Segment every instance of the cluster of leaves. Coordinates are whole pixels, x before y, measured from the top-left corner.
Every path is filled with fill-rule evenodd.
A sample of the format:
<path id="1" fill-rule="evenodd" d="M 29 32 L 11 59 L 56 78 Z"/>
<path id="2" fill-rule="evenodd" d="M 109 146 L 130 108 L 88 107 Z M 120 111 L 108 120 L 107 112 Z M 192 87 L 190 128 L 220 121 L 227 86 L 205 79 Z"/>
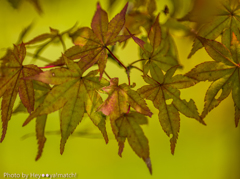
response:
<path id="1" fill-rule="evenodd" d="M 90 27 L 82 27 L 74 31 L 74 27 L 62 33 L 55 29 L 50 28 L 51 32 L 40 35 L 27 42 L 15 45 L 13 49 L 9 49 L 6 54 L 1 60 L 0 79 L 0 96 L 2 100 L 1 110 L 2 128 L 1 143 L 4 139 L 7 131 L 8 123 L 13 113 L 25 111 L 30 114 L 22 126 L 26 125 L 36 117 L 36 134 L 38 142 L 38 152 L 36 160 L 40 158 L 46 141 L 45 128 L 48 114 L 60 110 L 60 120 L 61 138 L 60 151 L 62 155 L 67 140 L 81 121 L 85 113 L 100 130 L 106 143 L 108 143 L 108 137 L 105 125 L 108 116 L 112 129 L 119 146 L 118 155 L 122 155 L 126 139 L 133 150 L 147 165 L 151 174 L 152 169 L 149 150 L 148 140 L 140 126 L 148 123 L 147 116 L 151 118 L 152 114 L 145 100 L 151 100 L 159 112 L 158 117 L 163 130 L 170 137 L 171 151 L 173 155 L 177 141 L 180 125 L 180 113 L 188 117 L 193 118 L 205 125 L 204 119 L 206 115 L 232 92 L 235 109 L 235 122 L 237 127 L 240 117 L 240 55 L 239 30 L 240 24 L 238 20 L 240 5 L 238 0 L 230 0 L 212 1 L 209 5 L 206 0 L 199 10 L 195 10 L 200 1 L 195 0 L 193 10 L 178 21 L 194 21 L 196 27 L 189 35 L 195 35 L 195 40 L 189 58 L 203 46 L 209 55 L 215 61 L 205 62 L 198 65 L 186 74 L 175 74 L 176 70 L 180 68 L 177 49 L 170 33 L 170 26 L 160 25 L 159 20 L 160 14 L 156 14 L 157 9 L 155 0 L 136 0 L 133 7 L 128 10 L 128 2 L 121 11 L 109 22 L 107 12 L 102 9 L 99 2 Z M 61 43 L 65 52 L 60 58 L 41 68 L 32 64 L 22 65 L 27 53 L 25 48 L 37 43 L 44 42 L 37 48 L 34 58 L 39 58 L 40 53 L 52 42 L 57 39 Z M 213 81 L 206 94 L 205 105 L 201 116 L 193 100 L 187 101 L 180 97 L 180 89 L 188 88 L 201 81 Z M 114 51 L 110 50 L 117 43 L 124 43 L 124 47 L 131 38 L 140 48 L 141 58 L 126 66 L 114 55 Z M 117 76 L 111 78 L 106 71 L 107 62 L 110 57 L 116 61 L 126 72 L 128 79 L 128 83 L 119 84 Z M 148 84 L 138 89 L 134 89 L 136 83 L 131 83 L 130 72 L 133 69 L 141 70 L 144 81 Z M 63 34 L 68 34 L 75 45 L 67 50 L 63 39 Z M 13 108 L 18 94 L 22 102 L 14 111 Z M 201 10 L 205 10 L 210 18 L 201 18 Z M 141 36 L 141 26 L 147 32 L 147 36 Z M 213 5 L 217 5 L 216 12 L 209 11 Z M 222 35 L 222 43 L 213 40 Z M 142 65 L 142 69 L 133 65 L 139 61 Z M 168 16 L 169 10 L 165 5 L 164 14 Z M 107 99 L 103 102 L 102 97 L 104 93 L 108 95 Z M 99 70 L 90 70 L 96 63 Z M 216 99 L 218 92 L 222 91 L 220 96 Z M 172 100 L 170 104 L 166 101 Z"/>

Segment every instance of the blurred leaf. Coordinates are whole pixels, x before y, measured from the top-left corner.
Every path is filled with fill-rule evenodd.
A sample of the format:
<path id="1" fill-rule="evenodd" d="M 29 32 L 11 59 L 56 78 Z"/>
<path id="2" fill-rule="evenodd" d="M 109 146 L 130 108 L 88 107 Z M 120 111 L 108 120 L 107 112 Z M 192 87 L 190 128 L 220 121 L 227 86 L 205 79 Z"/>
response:
<path id="1" fill-rule="evenodd" d="M 35 8 L 38 13 L 41 14 L 43 13 L 43 11 L 39 2 L 39 0 L 28 0 Z"/>
<path id="2" fill-rule="evenodd" d="M 143 27 L 148 33 L 151 27 L 154 22 L 155 18 L 154 12 L 155 12 L 157 8 L 156 5 L 156 1 L 154 0 L 147 0 L 149 1 L 143 0 L 136 0 L 133 4 L 133 9 L 130 9 L 127 15 L 126 16 L 126 21 L 125 25 L 127 29 L 129 29 L 130 32 L 135 35 L 139 34 L 141 32 L 140 27 Z M 124 34 L 128 34 L 128 32 L 125 28 L 124 30 Z"/>
<path id="3" fill-rule="evenodd" d="M 39 55 L 45 48 L 51 44 L 55 43 L 56 39 L 57 40 L 62 44 L 64 52 L 65 50 L 66 52 L 66 46 L 63 40 L 63 36 L 66 34 L 68 34 L 75 28 L 76 24 L 74 26 L 67 30 L 61 33 L 59 33 L 59 30 L 55 29 L 54 29 L 50 27 L 50 33 L 45 33 L 40 35 L 25 43 L 27 45 L 29 45 L 41 43 L 37 48 L 35 53 L 33 57 L 36 58 L 40 58 Z M 42 43 L 43 42 L 45 43 Z"/>
<path id="4" fill-rule="evenodd" d="M 29 24 L 26 28 L 23 29 L 21 33 L 17 42 L 17 44 L 19 44 L 23 42 L 23 40 L 25 37 L 29 32 L 32 28 L 33 27 L 33 23 Z"/>
<path id="5" fill-rule="evenodd" d="M 12 6 L 13 8 L 18 9 L 23 0 L 8 0 L 8 1 Z"/>
<path id="6" fill-rule="evenodd" d="M 198 37 L 199 40 L 203 45 L 208 53 L 212 58 L 216 62 L 205 62 L 197 66 L 185 75 L 191 78 L 195 79 L 199 81 L 203 81 L 208 80 L 213 82 L 209 88 L 206 93 L 205 99 L 205 103 L 203 111 L 200 117 L 204 118 L 211 110 L 219 105 L 221 101 L 225 99 L 230 93 L 232 90 L 232 96 L 236 110 L 235 115 L 236 127 L 238 124 L 239 119 L 240 99 L 240 58 L 239 60 L 240 52 L 240 45 L 237 37 L 233 34 L 232 42 L 231 44 L 231 48 L 227 49 L 224 45 L 218 42 Z M 217 98 L 218 93 L 221 95 Z"/>
<path id="7" fill-rule="evenodd" d="M 41 6 L 39 2 L 39 0 L 26 0 L 28 1 L 32 4 L 38 13 L 41 14 L 43 13 Z M 8 1 L 12 6 L 13 8 L 18 9 L 21 4 L 24 0 L 8 0 Z"/>
<path id="8" fill-rule="evenodd" d="M 225 30 L 225 29 L 229 29 L 225 35 L 226 35 L 230 38 L 230 42 L 232 37 L 231 36 L 233 32 L 236 35 L 238 40 L 240 40 L 240 36 L 239 32 L 240 28 L 240 23 L 238 17 L 240 14 L 240 6 L 239 1 L 231 0 L 216 0 L 210 1 L 204 0 L 196 0 L 195 3 L 194 9 L 185 17 L 181 20 L 190 20 L 189 17 L 195 17 L 191 20 L 198 23 L 203 24 L 199 31 L 196 35 L 209 39 L 215 39 L 221 35 Z M 198 38 L 196 38 L 193 45 L 191 52 L 188 57 L 189 58 L 198 50 L 202 47 L 202 43 L 200 42 Z"/>

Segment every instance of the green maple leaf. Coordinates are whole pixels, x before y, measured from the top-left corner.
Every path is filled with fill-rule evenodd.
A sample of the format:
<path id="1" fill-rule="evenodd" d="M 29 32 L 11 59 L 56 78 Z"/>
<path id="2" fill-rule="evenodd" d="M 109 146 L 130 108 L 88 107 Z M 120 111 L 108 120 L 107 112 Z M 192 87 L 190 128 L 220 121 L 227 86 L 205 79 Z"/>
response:
<path id="1" fill-rule="evenodd" d="M 211 56 L 214 61 L 209 62 L 205 62 L 197 66 L 192 70 L 185 75 L 199 81 L 203 81 L 208 80 L 213 82 L 209 88 L 206 93 L 205 99 L 205 103 L 203 111 L 200 117 L 204 118 L 211 110 L 219 105 L 221 101 L 225 99 L 230 93 L 232 90 L 232 97 L 234 102 L 235 108 L 235 120 L 236 126 L 238 125 L 240 116 L 240 73 L 240 61 L 239 57 L 240 53 L 240 44 L 236 37 L 233 33 L 232 37 L 232 41 L 230 49 L 228 49 L 222 44 L 218 42 L 212 40 L 208 40 L 201 37 L 197 37 L 201 42 L 210 56 Z M 220 97 L 216 98 L 217 94 L 221 92 Z"/>
<path id="2" fill-rule="evenodd" d="M 34 93 L 33 84 L 31 80 L 25 80 L 22 78 L 35 75 L 41 72 L 41 71 L 37 66 L 33 65 L 23 65 L 24 57 L 25 59 L 26 51 L 25 44 L 21 44 L 16 47 L 15 45 L 13 50 L 8 50 L 7 54 L 1 59 L 2 61 L 0 75 L 0 82 L 1 80 L 0 89 L 0 97 L 3 97 L 1 106 L 2 114 L 2 124 L 3 130 L 2 132 L 1 143 L 4 139 L 6 134 L 8 123 L 10 119 L 12 114 L 12 110 L 18 93 L 23 104 L 27 109 L 30 114 L 34 109 Z"/>
<path id="3" fill-rule="evenodd" d="M 124 144 L 127 138 L 129 144 L 135 153 L 141 158 L 142 158 L 147 165 L 148 169 L 149 169 L 150 173 L 152 173 L 152 169 L 151 162 L 149 155 L 149 148 L 148 141 L 142 130 L 140 126 L 142 124 L 147 124 L 148 122 L 146 117 L 142 114 L 135 112 L 131 112 L 127 114 L 123 114 L 115 120 L 113 121 L 112 119 L 111 124 L 111 125 L 119 146 L 119 153 L 120 157 L 123 151 L 124 145 Z"/>
<path id="4" fill-rule="evenodd" d="M 37 155 L 35 159 L 37 161 L 42 155 L 43 150 L 46 140 L 45 133 L 45 129 L 47 118 L 47 114 L 44 115 L 36 117 L 36 125 L 35 127 L 36 135 L 38 142 L 38 151 Z M 51 88 L 48 84 L 42 83 L 38 81 L 34 81 L 33 84 L 34 84 L 35 94 L 35 109 L 42 104 L 47 95 L 51 90 Z"/>
<path id="5" fill-rule="evenodd" d="M 108 17 L 107 13 L 101 7 L 99 3 L 97 5 L 97 10 L 92 20 L 91 25 L 92 29 L 85 27 L 79 29 L 74 33 L 70 35 L 72 37 L 73 43 L 77 45 L 74 46 L 66 51 L 65 54 L 70 60 L 81 58 L 80 62 L 79 64 L 84 71 L 96 63 L 98 63 L 99 68 L 100 72 L 100 79 L 103 73 L 106 66 L 108 56 L 107 51 L 108 50 L 107 46 L 116 44 L 116 42 L 120 42 L 124 41 L 130 37 L 129 35 L 119 35 L 119 34 L 125 23 L 125 16 L 128 6 L 128 2 L 125 6 L 122 11 L 118 14 L 108 23 Z M 62 58 L 56 62 L 52 63 L 52 65 L 58 65 L 64 63 L 64 61 Z"/>
<path id="6" fill-rule="evenodd" d="M 144 115 L 150 116 L 151 117 L 152 115 L 143 98 L 135 91 L 131 89 L 128 85 L 124 84 L 118 85 L 118 78 L 112 78 L 109 86 L 102 88 L 105 92 L 107 92 L 109 96 L 99 108 L 98 110 L 102 111 L 106 115 L 110 116 L 110 119 L 113 131 L 115 135 L 119 145 L 119 150 L 118 155 L 119 153 L 120 157 L 124 147 L 124 143 L 127 138 L 130 145 L 135 153 L 144 160 L 147 165 L 149 169 L 150 173 L 152 173 L 151 162 L 149 156 L 149 150 L 148 141 L 139 125 L 139 124 L 143 124 L 147 123 L 147 119 Z M 130 106 L 138 112 L 130 112 Z"/>
<path id="7" fill-rule="evenodd" d="M 151 74 L 156 73 L 157 76 L 158 72 L 160 75 L 162 72 L 162 70 L 166 71 L 173 66 L 179 65 L 178 64 L 178 62 L 176 58 L 175 59 L 176 54 L 175 54 L 173 49 L 172 48 L 174 47 L 174 43 L 166 32 L 163 33 L 164 37 L 162 37 L 162 33 L 161 28 L 159 22 L 159 15 L 158 15 L 148 34 L 148 38 L 150 43 L 147 42 L 147 39 L 144 41 L 136 37 L 132 36 L 133 40 L 139 45 L 142 51 L 142 55 L 143 65 L 143 70 L 144 74 L 147 74 L 150 70 Z"/>
<path id="8" fill-rule="evenodd" d="M 142 97 L 152 101 L 154 105 L 159 111 L 159 115 L 158 115 L 160 123 L 163 129 L 168 136 L 172 135 L 170 140 L 171 144 L 171 151 L 174 155 L 175 146 L 177 141 L 180 124 L 179 111 L 183 114 L 188 117 L 193 118 L 204 124 L 205 124 L 199 115 L 197 109 L 196 105 L 192 99 L 188 102 L 180 98 L 180 91 L 177 89 L 187 88 L 194 85 L 197 81 L 182 75 L 177 75 L 173 76 L 178 66 L 176 66 L 171 68 L 167 71 L 165 75 L 161 74 L 153 73 L 152 78 L 146 75 L 143 76 L 144 81 L 149 84 L 138 89 L 138 92 Z M 172 98 L 172 102 L 169 106 L 166 101 Z"/>
<path id="9" fill-rule="evenodd" d="M 146 103 L 143 98 L 141 98 L 139 94 L 135 91 L 131 89 L 128 85 L 124 84 L 118 85 L 118 78 L 112 78 L 109 86 L 103 88 L 104 91 L 108 93 L 109 96 L 99 108 L 99 110 L 103 112 L 103 114 L 110 116 L 110 119 L 114 121 L 118 118 L 123 114 L 127 113 L 129 109 L 129 105 L 133 108 L 138 112 L 151 117 L 152 114 L 146 104 Z"/>
<path id="10" fill-rule="evenodd" d="M 235 33 L 239 41 L 240 37 L 240 32 L 239 34 L 240 26 L 239 16 L 240 14 L 240 2 L 237 0 L 216 0 L 214 1 L 210 1 L 209 0 L 210 4 L 208 8 L 208 3 L 205 2 L 206 6 L 206 8 L 201 8 L 203 9 L 199 12 L 198 10 L 198 15 L 194 15 L 198 17 L 204 14 L 211 14 L 211 16 L 204 16 L 205 18 L 205 22 L 200 22 L 203 23 L 203 24 L 199 31 L 196 35 L 209 39 L 215 39 L 223 33 L 223 39 L 225 39 L 226 46 L 229 47 L 232 39 L 232 33 Z M 196 38 L 193 45 L 191 52 L 189 55 L 189 58 L 198 50 L 202 47 L 202 43 L 200 42 L 198 38 Z M 195 11 L 193 11 L 193 12 L 187 15 L 189 17 L 193 16 Z M 198 19 L 193 19 L 193 20 L 198 22 Z M 195 10 L 200 7 L 196 6 Z M 206 13 L 206 11 L 209 12 L 210 10 L 210 13 Z"/>
<path id="11" fill-rule="evenodd" d="M 103 114 L 110 116 L 110 119 L 113 131 L 119 144 L 119 155 L 121 156 L 124 147 L 124 143 L 127 138 L 130 145 L 137 155 L 143 159 L 147 165 L 151 174 L 152 171 L 151 166 L 151 162 L 149 156 L 149 150 L 148 141 L 139 125 L 139 124 L 143 124 L 147 123 L 147 118 L 143 115 L 151 116 L 152 114 L 147 106 L 145 101 L 140 96 L 137 92 L 131 89 L 128 85 L 124 84 L 118 85 L 118 78 L 112 78 L 109 86 L 102 88 L 109 96 L 99 108 L 98 110 L 103 112 Z M 130 112 L 130 106 L 136 110 L 138 112 Z"/>
<path id="12" fill-rule="evenodd" d="M 41 115 L 43 116 L 38 116 L 36 119 L 36 128 L 35 126 L 36 135 L 38 142 L 38 151 L 37 155 L 35 159 L 36 161 L 41 157 L 46 140 L 45 133 L 45 128 L 47 117 L 47 115 Z M 35 110 L 40 104 L 42 104 L 48 93 L 51 89 L 51 87 L 47 84 L 37 81 L 33 80 L 33 85 L 35 96 L 35 102 L 34 106 Z M 21 101 L 20 103 L 13 112 L 13 114 L 16 114 L 22 112 L 27 112 L 27 110 Z"/>
<path id="13" fill-rule="evenodd" d="M 98 72 L 94 71 L 89 72 L 86 76 L 82 76 L 82 69 L 76 64 L 72 61 L 64 57 L 66 63 L 68 68 L 59 68 L 44 72 L 27 79 L 32 79 L 46 83 L 54 85 L 51 91 L 47 95 L 43 102 L 27 119 L 24 123 L 25 126 L 28 123 L 34 118 L 40 116 L 45 115 L 58 110 L 62 108 L 60 120 L 61 134 L 61 143 L 60 150 L 61 154 L 63 153 L 65 144 L 68 138 L 74 131 L 77 126 L 81 121 L 85 111 L 93 122 L 99 129 L 102 133 L 107 144 L 108 140 L 105 125 L 105 117 L 100 113 L 96 112 L 97 108 L 99 107 L 102 102 L 101 96 L 99 95 L 97 91 L 104 86 L 108 85 L 108 81 L 102 78 L 99 82 L 99 77 L 96 76 Z"/>

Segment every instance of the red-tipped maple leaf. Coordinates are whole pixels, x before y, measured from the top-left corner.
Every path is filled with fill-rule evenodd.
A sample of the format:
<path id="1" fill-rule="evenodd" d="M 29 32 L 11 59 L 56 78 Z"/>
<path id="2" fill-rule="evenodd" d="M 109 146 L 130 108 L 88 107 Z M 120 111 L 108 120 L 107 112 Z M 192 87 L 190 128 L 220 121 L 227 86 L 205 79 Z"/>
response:
<path id="1" fill-rule="evenodd" d="M 0 75 L 0 82 L 1 80 L 0 89 L 0 97 L 3 97 L 1 106 L 2 114 L 2 125 L 3 129 L 2 133 L 1 142 L 3 141 L 7 130 L 8 122 L 10 119 L 12 114 L 12 110 L 18 93 L 23 104 L 27 109 L 30 114 L 34 109 L 34 92 L 33 85 L 31 80 L 24 80 L 23 78 L 35 75 L 41 72 L 41 71 L 37 66 L 33 65 L 23 65 L 24 57 L 25 59 L 26 51 L 25 44 L 21 44 L 16 47 L 15 45 L 13 50 L 8 50 L 7 54 L 1 59 L 2 61 Z"/>
<path id="2" fill-rule="evenodd" d="M 133 108 L 138 112 L 151 117 L 152 114 L 146 104 L 145 100 L 135 91 L 131 89 L 128 85 L 124 84 L 118 85 L 118 78 L 112 78 L 109 86 L 103 88 L 104 91 L 108 93 L 109 96 L 105 101 L 99 108 L 99 110 L 103 112 L 103 114 L 108 115 L 110 115 L 110 120 L 114 120 L 118 118 L 123 114 L 128 112 L 129 105 Z"/>
<path id="3" fill-rule="evenodd" d="M 121 42 L 126 40 L 131 37 L 128 35 L 119 35 L 119 34 L 125 23 L 125 16 L 128 6 L 128 2 L 125 6 L 122 11 L 118 14 L 108 23 L 108 17 L 107 13 L 101 7 L 99 3 L 97 5 L 97 10 L 92 20 L 91 25 L 92 29 L 85 27 L 79 29 L 74 33 L 70 35 L 72 37 L 73 43 L 77 46 L 74 46 L 66 51 L 65 54 L 70 60 L 81 58 L 79 65 L 83 71 L 84 71 L 96 63 L 98 63 L 100 74 L 100 79 L 103 73 L 106 66 L 108 56 L 107 51 L 108 50 L 107 46 L 116 44 L 116 42 Z M 64 62 L 62 58 L 56 62 L 51 64 L 57 65 Z"/>
<path id="4" fill-rule="evenodd" d="M 85 111 L 93 122 L 101 131 L 107 144 L 108 140 L 105 125 L 105 117 L 100 112 L 96 112 L 98 108 L 102 103 L 102 99 L 96 90 L 108 85 L 108 81 L 103 78 L 99 81 L 99 77 L 96 77 L 98 71 L 93 71 L 89 72 L 86 76 L 82 76 L 82 70 L 77 64 L 70 60 L 64 57 L 67 68 L 58 68 L 48 71 L 39 74 L 28 78 L 54 85 L 51 91 L 47 95 L 43 102 L 27 119 L 24 123 L 24 125 L 30 122 L 33 118 L 47 114 L 58 110 L 62 108 L 60 122 L 61 120 L 61 143 L 60 150 L 61 154 L 63 153 L 66 141 L 70 135 L 81 121 Z"/>

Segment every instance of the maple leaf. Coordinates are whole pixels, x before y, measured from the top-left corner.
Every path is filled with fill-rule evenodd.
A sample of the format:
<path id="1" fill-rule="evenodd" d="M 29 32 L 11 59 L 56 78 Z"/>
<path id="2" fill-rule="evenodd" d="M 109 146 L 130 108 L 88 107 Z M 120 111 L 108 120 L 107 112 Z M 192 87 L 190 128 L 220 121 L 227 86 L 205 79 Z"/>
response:
<path id="1" fill-rule="evenodd" d="M 36 135 L 38 142 L 38 151 L 37 155 L 35 159 L 36 161 L 41 157 L 46 140 L 45 133 L 45 128 L 47 117 L 47 115 L 41 115 L 43 116 L 38 116 L 36 119 L 36 128 L 35 126 Z M 49 85 L 38 81 L 33 80 L 33 85 L 35 96 L 35 103 L 34 105 L 35 109 L 43 102 L 51 88 Z M 21 101 L 20 103 L 13 112 L 13 114 L 16 114 L 20 112 L 28 112 Z"/>
<path id="2" fill-rule="evenodd" d="M 108 85 L 108 81 L 103 78 L 101 80 L 96 76 L 98 72 L 94 71 L 89 72 L 86 76 L 82 77 L 82 69 L 76 64 L 72 61 L 64 57 L 66 63 L 68 68 L 58 68 L 50 70 L 28 78 L 26 79 L 32 79 L 46 83 L 54 85 L 51 91 L 47 95 L 43 102 L 26 120 L 23 125 L 25 125 L 30 122 L 33 118 L 47 114 L 53 112 L 62 108 L 60 120 L 61 134 L 61 141 L 60 150 L 61 154 L 63 153 L 65 144 L 68 138 L 74 131 L 77 126 L 81 121 L 85 111 L 93 122 L 99 129 L 102 133 L 107 144 L 108 140 L 105 125 L 105 117 L 100 113 L 96 112 L 97 108 L 99 107 L 102 102 L 101 96 L 98 94 L 97 90 L 107 85 Z"/>
<path id="3" fill-rule="evenodd" d="M 133 108 L 138 112 L 151 117 L 152 114 L 146 104 L 146 103 L 143 98 L 141 98 L 139 94 L 135 91 L 131 89 L 128 85 L 124 84 L 118 85 L 118 78 L 112 78 L 109 86 L 102 88 L 105 92 L 107 92 L 109 96 L 99 108 L 99 111 L 102 111 L 104 115 L 110 116 L 110 119 L 114 121 L 118 118 L 123 114 L 127 113 L 129 109 L 129 105 Z"/>
<path id="4" fill-rule="evenodd" d="M 197 81 L 182 75 L 177 75 L 173 76 L 178 67 L 176 66 L 171 68 L 167 71 L 165 75 L 162 74 L 157 76 L 155 72 L 152 76 L 152 78 L 146 75 L 143 76 L 143 78 L 148 85 L 142 87 L 137 91 L 142 97 L 152 101 L 154 105 L 159 111 L 159 115 L 158 115 L 160 123 L 163 129 L 168 136 L 172 135 L 170 140 L 171 144 L 171 151 L 174 155 L 175 146 L 177 141 L 180 124 L 179 111 L 183 114 L 188 117 L 193 118 L 204 124 L 205 124 L 199 115 L 197 109 L 196 105 L 192 99 L 188 102 L 180 98 L 180 91 L 177 89 L 187 88 L 194 85 Z M 172 102 L 169 106 L 166 101 L 172 98 Z"/>
<path id="5" fill-rule="evenodd" d="M 1 59 L 2 61 L 0 75 L 0 82 L 1 80 L 0 89 L 0 97 L 3 97 L 1 106 L 2 114 L 2 127 L 3 129 L 1 139 L 1 143 L 4 139 L 6 134 L 8 123 L 10 119 L 12 114 L 12 110 L 18 93 L 23 104 L 27 109 L 30 114 L 34 109 L 34 92 L 33 85 L 31 80 L 27 80 L 21 79 L 26 77 L 35 75 L 41 72 L 41 71 L 37 66 L 33 65 L 23 65 L 24 57 L 25 59 L 26 51 L 25 44 L 21 44 L 17 46 L 14 46 L 14 50 L 8 50 L 7 54 Z"/>
<path id="6" fill-rule="evenodd" d="M 151 174 L 152 174 L 152 170 L 151 161 L 149 155 L 149 148 L 148 141 L 142 130 L 140 126 L 142 124 L 147 124 L 148 122 L 146 117 L 142 114 L 135 112 L 131 112 L 127 114 L 123 114 L 115 120 L 111 121 L 111 125 L 119 146 L 119 153 L 120 157 L 123 151 L 124 145 L 124 144 L 127 138 L 129 144 L 133 150 L 139 157 L 143 159 L 147 166 Z"/>
<path id="7" fill-rule="evenodd" d="M 238 0 L 215 0 L 213 1 L 207 1 L 202 5 L 201 10 L 202 11 L 196 13 L 199 15 L 195 15 L 195 16 L 200 17 L 204 14 L 208 14 L 207 18 L 204 18 L 205 21 L 200 23 L 202 23 L 203 24 L 197 34 L 197 35 L 205 38 L 214 40 L 218 37 L 223 33 L 223 37 L 224 39 L 229 38 L 228 45 L 227 44 L 228 48 L 232 39 L 232 33 L 235 33 L 239 41 L 240 37 L 239 29 L 239 20 L 238 16 L 240 15 L 240 5 Z M 196 38 L 193 45 L 191 52 L 188 57 L 189 58 L 198 50 L 202 47 L 202 43 L 200 42 L 198 38 Z M 194 15 L 195 11 L 192 11 L 191 13 L 186 16 L 189 17 L 194 16 Z M 198 18 L 193 19 L 193 21 L 199 22 Z M 194 6 L 197 7 L 193 10 L 199 9 L 199 6 Z M 203 3 L 200 1 L 196 1 L 196 3 Z M 203 17 L 201 20 L 202 21 Z"/>
<path id="8" fill-rule="evenodd" d="M 38 151 L 37 155 L 35 159 L 37 161 L 42 155 L 43 150 L 46 140 L 45 133 L 45 129 L 47 118 L 47 114 L 44 115 L 36 117 L 36 128 L 35 126 L 36 135 L 38 142 Z M 33 79 L 33 83 L 35 91 L 35 109 L 42 104 L 42 103 L 46 97 L 49 92 L 51 91 L 51 87 L 47 84 L 38 81 L 34 81 Z"/>
<path id="9" fill-rule="evenodd" d="M 146 74 L 150 71 L 153 76 L 153 72 L 156 75 L 160 75 L 162 74 L 162 70 L 166 71 L 173 66 L 179 65 L 178 64 L 177 58 L 173 58 L 177 55 L 173 52 L 176 50 L 171 48 L 174 47 L 174 41 L 172 41 L 171 37 L 170 39 L 166 32 L 163 34 L 165 38 L 162 38 L 162 33 L 161 28 L 159 22 L 159 13 L 154 23 L 150 29 L 148 36 L 150 43 L 147 43 L 147 39 L 145 40 L 146 42 L 134 36 L 132 36 L 133 40 L 139 45 L 142 51 L 143 69 L 144 74 Z"/>
<path id="10" fill-rule="evenodd" d="M 151 174 L 152 173 L 151 162 L 149 156 L 149 150 L 148 141 L 139 125 L 139 124 L 143 124 L 147 123 L 147 118 L 143 115 L 151 116 L 152 114 L 147 106 L 145 101 L 140 96 L 137 92 L 131 89 L 129 85 L 124 84 L 118 85 L 118 78 L 112 78 L 110 81 L 110 85 L 106 87 L 102 88 L 109 96 L 99 108 L 98 110 L 103 112 L 103 114 L 110 116 L 110 119 L 113 131 L 119 144 L 119 155 L 121 156 L 124 147 L 124 143 L 127 138 L 130 145 L 137 155 L 143 159 L 147 165 Z M 130 106 L 138 112 L 129 112 Z"/>
<path id="11" fill-rule="evenodd" d="M 128 2 L 125 6 L 120 13 L 115 16 L 109 23 L 108 21 L 108 17 L 107 13 L 101 7 L 99 3 L 97 5 L 97 10 L 92 20 L 91 25 L 92 29 L 85 27 L 79 29 L 74 33 L 69 36 L 72 37 L 73 43 L 77 46 L 74 46 L 66 51 L 65 55 L 71 60 L 81 58 L 80 62 L 79 64 L 84 71 L 96 63 L 98 63 L 99 68 L 100 72 L 100 79 L 103 73 L 106 66 L 108 56 L 107 51 L 109 50 L 107 46 L 116 44 L 116 42 L 121 42 L 126 40 L 131 37 L 128 35 L 119 35 L 119 34 L 125 23 L 125 16 L 128 6 Z M 63 59 L 61 59 L 56 62 L 51 64 L 55 65 L 63 63 Z"/>
<path id="12" fill-rule="evenodd" d="M 232 90 L 232 97 L 234 102 L 235 108 L 235 118 L 236 126 L 238 125 L 240 116 L 239 117 L 240 101 L 240 61 L 239 57 L 240 53 L 240 44 L 236 37 L 233 33 L 232 38 L 231 47 L 232 48 L 228 49 L 222 44 L 213 40 L 210 40 L 199 37 L 198 38 L 201 42 L 210 56 L 211 56 L 214 61 L 205 62 L 197 66 L 185 75 L 191 78 L 195 79 L 199 81 L 203 81 L 207 80 L 209 81 L 213 81 L 206 93 L 205 99 L 205 103 L 203 111 L 201 117 L 203 118 L 214 108 L 219 105 L 221 101 L 225 99 L 230 93 Z M 216 98 L 219 92 L 220 96 Z"/>

